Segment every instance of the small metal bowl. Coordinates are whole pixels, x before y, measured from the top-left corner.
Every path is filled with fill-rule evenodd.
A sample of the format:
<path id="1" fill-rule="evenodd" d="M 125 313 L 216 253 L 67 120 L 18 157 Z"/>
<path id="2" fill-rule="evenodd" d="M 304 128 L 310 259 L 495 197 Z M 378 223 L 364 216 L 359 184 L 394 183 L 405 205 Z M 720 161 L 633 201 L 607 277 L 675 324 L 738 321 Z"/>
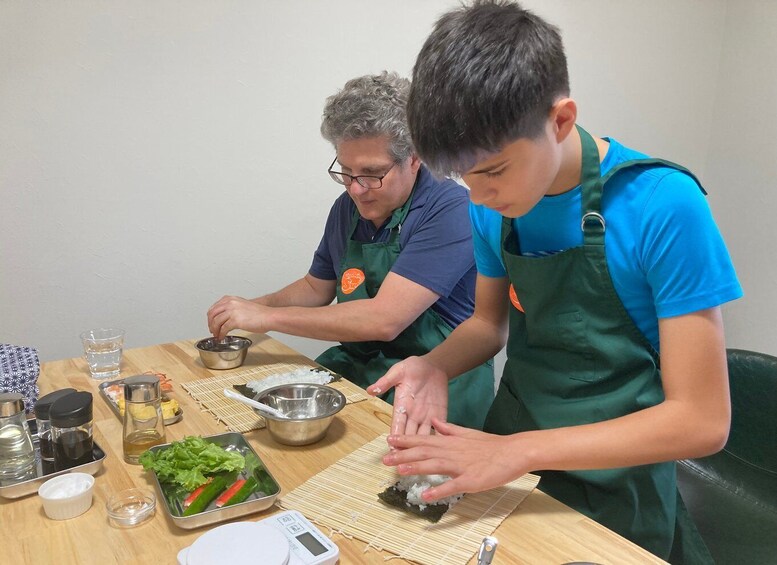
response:
<path id="1" fill-rule="evenodd" d="M 247 355 L 248 348 L 252 345 L 252 341 L 247 338 L 239 336 L 228 336 L 220 341 L 213 337 L 202 339 L 196 343 L 196 347 L 199 352 L 200 358 L 202 362 L 207 368 L 220 370 L 236 368 L 242 365 Z"/>
<path id="2" fill-rule="evenodd" d="M 345 396 L 339 391 L 327 386 L 314 384 L 289 384 L 272 387 L 262 392 L 256 397 L 257 401 L 279 410 L 287 416 L 283 420 L 254 410 L 264 418 L 270 435 L 276 442 L 286 445 L 305 445 L 317 442 L 324 437 L 334 417 L 346 404 Z"/>

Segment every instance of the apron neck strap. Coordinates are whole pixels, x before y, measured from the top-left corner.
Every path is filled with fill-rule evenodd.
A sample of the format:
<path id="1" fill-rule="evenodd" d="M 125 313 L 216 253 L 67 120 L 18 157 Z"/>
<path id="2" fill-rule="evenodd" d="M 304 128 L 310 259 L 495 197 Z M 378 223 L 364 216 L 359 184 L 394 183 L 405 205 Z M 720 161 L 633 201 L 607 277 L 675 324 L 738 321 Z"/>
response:
<path id="1" fill-rule="evenodd" d="M 580 184 L 584 185 L 589 182 L 598 179 L 601 175 L 599 152 L 596 143 L 591 135 L 576 123 L 576 128 L 580 137 L 581 143 L 581 167 Z"/>
<path id="2" fill-rule="evenodd" d="M 394 241 L 401 231 L 401 226 L 408 214 L 411 206 L 415 190 L 415 184 L 406 202 L 400 207 L 394 210 L 390 219 L 385 226 L 385 229 L 392 230 L 390 241 Z M 360 216 L 358 208 L 354 207 L 354 211 L 352 217 L 349 235 L 349 239 L 352 238 L 356 230 Z M 399 228 L 395 230 L 394 228 Z"/>
<path id="3" fill-rule="evenodd" d="M 389 222 L 386 226 L 386 229 L 391 230 L 398 226 L 401 231 L 401 226 L 408 214 L 411 206 L 415 190 L 415 186 L 414 186 L 406 202 L 399 208 L 394 211 Z"/>
<path id="4" fill-rule="evenodd" d="M 598 148 L 592 136 L 576 123 L 576 128 L 580 136 L 582 152 L 581 175 L 581 226 L 585 246 L 600 246 L 604 244 L 605 221 L 601 213 L 601 203 L 603 186 Z"/>
<path id="5" fill-rule="evenodd" d="M 582 187 L 582 223 L 583 231 L 587 233 L 586 227 L 593 219 L 601 218 L 601 187 L 599 183 L 601 172 L 598 147 L 592 136 L 576 123 L 576 127 L 581 141 L 581 166 L 580 183 Z M 502 243 L 509 241 L 509 234 L 512 230 L 512 218 L 502 217 Z M 604 230 L 604 221 L 602 217 L 601 222 L 601 234 Z"/>

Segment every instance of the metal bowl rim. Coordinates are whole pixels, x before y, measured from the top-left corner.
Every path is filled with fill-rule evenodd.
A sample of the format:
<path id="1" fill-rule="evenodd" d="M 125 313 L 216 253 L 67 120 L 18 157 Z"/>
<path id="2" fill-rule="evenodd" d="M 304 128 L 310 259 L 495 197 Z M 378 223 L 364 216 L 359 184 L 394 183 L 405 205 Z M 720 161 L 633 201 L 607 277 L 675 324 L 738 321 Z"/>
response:
<path id="1" fill-rule="evenodd" d="M 318 390 L 326 390 L 342 401 L 337 409 L 329 414 L 308 418 L 277 418 L 269 414 L 253 409 L 256 413 L 260 415 L 266 420 L 271 420 L 277 422 L 295 423 L 310 422 L 327 418 L 331 418 L 344 408 L 346 401 L 345 395 L 340 391 L 329 386 L 312 383 L 292 383 L 277 385 L 264 390 L 255 398 L 257 402 L 261 402 L 261 398 L 276 390 L 284 388 L 310 388 Z"/>
<path id="2" fill-rule="evenodd" d="M 222 353 L 236 352 L 241 350 L 246 349 L 252 345 L 252 340 L 248 338 L 240 336 L 229 336 L 232 340 L 238 342 L 239 349 L 235 350 L 217 351 L 210 349 L 205 349 L 202 345 L 206 342 L 216 339 L 212 337 L 202 339 L 195 343 L 195 347 L 200 351 L 217 354 Z"/>

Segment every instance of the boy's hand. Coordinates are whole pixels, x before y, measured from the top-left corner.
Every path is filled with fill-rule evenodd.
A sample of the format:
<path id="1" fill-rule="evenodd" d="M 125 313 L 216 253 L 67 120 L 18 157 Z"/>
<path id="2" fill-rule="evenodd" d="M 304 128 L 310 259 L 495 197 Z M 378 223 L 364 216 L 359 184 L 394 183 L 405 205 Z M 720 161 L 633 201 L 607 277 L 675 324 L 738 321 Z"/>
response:
<path id="1" fill-rule="evenodd" d="M 423 501 L 432 502 L 452 495 L 484 491 L 504 485 L 527 472 L 527 462 L 515 447 L 516 435 L 504 436 L 484 433 L 434 419 L 433 424 L 436 434 L 426 436 L 390 435 L 387 442 L 394 450 L 383 457 L 383 464 L 396 467 L 400 475 L 433 474 L 449 475 L 453 478 L 440 485 L 426 490 L 421 494 Z"/>
<path id="2" fill-rule="evenodd" d="M 442 422 L 446 421 L 448 398 L 448 379 L 445 373 L 421 357 L 409 357 L 393 366 L 388 372 L 375 383 L 366 389 L 372 395 L 382 394 L 395 387 L 394 406 L 391 427 L 391 434 L 426 435 L 431 433 L 432 419 L 435 418 Z"/>

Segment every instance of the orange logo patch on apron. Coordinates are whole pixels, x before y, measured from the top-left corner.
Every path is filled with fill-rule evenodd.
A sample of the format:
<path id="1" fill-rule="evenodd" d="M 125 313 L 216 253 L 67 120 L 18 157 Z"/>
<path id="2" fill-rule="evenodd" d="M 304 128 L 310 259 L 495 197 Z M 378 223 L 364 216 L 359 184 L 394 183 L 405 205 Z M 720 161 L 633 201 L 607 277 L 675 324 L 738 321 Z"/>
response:
<path id="1" fill-rule="evenodd" d="M 357 268 L 349 268 L 343 274 L 341 280 L 341 288 L 343 293 L 347 295 L 350 294 L 364 282 L 366 277 L 363 271 Z"/>
<path id="2" fill-rule="evenodd" d="M 524 312 L 523 308 L 519 301 L 513 285 L 510 283 L 509 292 L 509 297 L 512 304 L 515 308 L 522 312 Z"/>

